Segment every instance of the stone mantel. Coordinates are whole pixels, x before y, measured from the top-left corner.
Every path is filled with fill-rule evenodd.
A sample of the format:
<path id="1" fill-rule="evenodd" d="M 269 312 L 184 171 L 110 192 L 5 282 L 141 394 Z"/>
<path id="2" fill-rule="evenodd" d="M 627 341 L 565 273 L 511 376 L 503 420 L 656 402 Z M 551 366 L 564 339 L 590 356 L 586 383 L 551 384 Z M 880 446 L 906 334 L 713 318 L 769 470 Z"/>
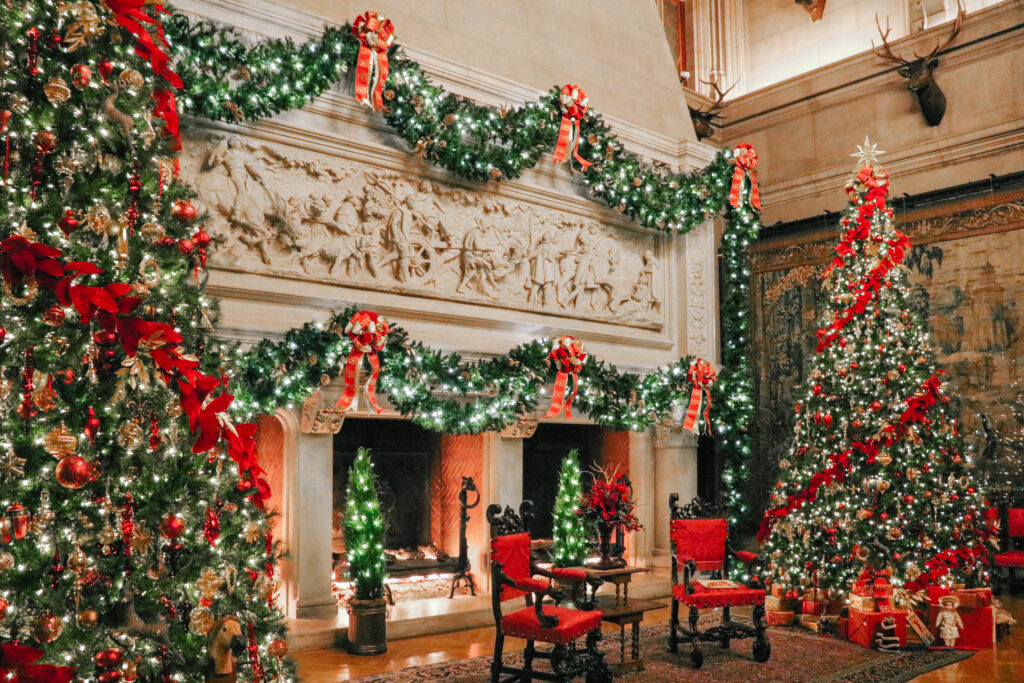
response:
<path id="1" fill-rule="evenodd" d="M 209 230 L 217 245 L 211 257 L 209 292 L 223 301 L 218 333 L 247 343 L 275 335 L 353 303 L 371 307 L 406 327 L 413 336 L 439 348 L 488 356 L 534 338 L 569 333 L 584 339 L 589 352 L 622 367 L 644 371 L 690 353 L 717 359 L 716 239 L 712 220 L 682 238 L 643 228 L 586 196 L 586 190 L 565 167 L 545 158 L 515 181 L 473 185 L 416 159 L 388 130 L 381 117 L 358 105 L 348 93 L 333 89 L 302 108 L 260 122 L 235 125 L 199 120 L 187 120 L 182 176 L 199 190 L 201 208 L 211 212 Z M 323 21 L 307 13 L 261 2 L 184 0 L 176 7 L 252 33 L 301 40 L 321 32 Z M 438 82 L 456 92 L 490 104 L 535 100 L 538 91 L 497 75 L 404 47 Z M 715 148 L 605 117 L 629 149 L 683 171 L 703 167 L 716 154 Z M 408 276 L 409 253 L 417 250 L 432 260 L 433 275 Z M 467 263 L 466 251 L 502 253 L 484 265 Z M 554 273 L 551 286 L 534 284 L 545 268 Z"/>

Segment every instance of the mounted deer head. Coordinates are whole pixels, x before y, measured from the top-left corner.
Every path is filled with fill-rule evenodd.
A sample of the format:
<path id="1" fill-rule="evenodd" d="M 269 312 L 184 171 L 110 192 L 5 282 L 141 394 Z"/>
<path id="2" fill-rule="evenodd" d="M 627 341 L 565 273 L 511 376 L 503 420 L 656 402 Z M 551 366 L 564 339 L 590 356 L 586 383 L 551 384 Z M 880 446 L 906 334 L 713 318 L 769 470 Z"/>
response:
<path id="1" fill-rule="evenodd" d="M 712 87 L 718 97 L 708 109 L 688 107 L 690 113 L 697 139 L 701 140 L 711 137 L 715 134 L 715 120 L 721 118 L 725 107 L 724 98 L 737 85 L 738 81 L 723 92 L 716 83 L 701 80 L 701 82 Z"/>
<path id="2" fill-rule="evenodd" d="M 926 56 L 915 55 L 916 59 L 908 60 L 893 52 L 887 41 L 891 28 L 888 22 L 884 33 L 876 14 L 876 25 L 882 40 L 882 45 L 878 47 L 872 46 L 876 55 L 888 61 L 899 65 L 897 72 L 906 79 L 906 86 L 917 98 L 923 115 L 930 126 L 939 125 L 945 113 L 947 105 L 946 97 L 935 81 L 933 72 L 939 63 L 938 56 L 946 50 L 960 32 L 962 21 L 966 13 L 961 0 L 957 0 L 958 12 L 951 32 L 944 41 L 940 39 L 933 50 Z"/>
<path id="3" fill-rule="evenodd" d="M 796 3 L 804 6 L 804 8 L 810 15 L 812 22 L 816 22 L 822 18 L 827 0 L 795 0 Z"/>

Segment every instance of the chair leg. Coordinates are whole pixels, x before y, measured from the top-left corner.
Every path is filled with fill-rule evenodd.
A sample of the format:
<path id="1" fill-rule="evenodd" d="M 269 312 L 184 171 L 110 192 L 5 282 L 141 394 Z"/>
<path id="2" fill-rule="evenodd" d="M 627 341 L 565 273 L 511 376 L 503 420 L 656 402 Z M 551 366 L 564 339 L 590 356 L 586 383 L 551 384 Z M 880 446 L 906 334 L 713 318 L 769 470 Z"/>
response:
<path id="1" fill-rule="evenodd" d="M 728 625 L 731 620 L 731 610 L 730 606 L 723 606 L 722 622 L 723 626 Z M 730 646 L 730 639 L 726 634 L 719 643 L 723 649 L 728 649 Z"/>
<path id="2" fill-rule="evenodd" d="M 670 618 L 669 652 L 674 653 L 678 653 L 678 636 L 677 629 L 679 625 L 679 602 L 673 597 L 671 605 Z"/>
<path id="3" fill-rule="evenodd" d="M 535 654 L 535 641 L 529 640 L 524 651 L 524 668 L 526 672 L 525 676 L 522 680 L 526 683 L 530 683 L 532 680 L 531 672 L 532 673 L 533 662 Z"/>
<path id="4" fill-rule="evenodd" d="M 753 655 L 756 661 L 762 663 L 768 661 L 771 655 L 771 645 L 766 633 L 767 625 L 764 604 L 754 605 L 752 616 L 755 632 L 755 639 L 753 645 Z"/>
<path id="5" fill-rule="evenodd" d="M 697 629 L 697 625 L 699 620 L 699 610 L 694 606 L 690 606 L 688 620 L 690 628 L 691 648 L 691 658 L 694 668 L 700 669 L 703 664 L 703 656 Z"/>
<path id="6" fill-rule="evenodd" d="M 503 645 L 504 637 L 500 631 L 496 633 L 493 659 L 491 663 L 491 675 L 490 679 L 491 683 L 499 683 L 501 674 L 502 666 Z"/>

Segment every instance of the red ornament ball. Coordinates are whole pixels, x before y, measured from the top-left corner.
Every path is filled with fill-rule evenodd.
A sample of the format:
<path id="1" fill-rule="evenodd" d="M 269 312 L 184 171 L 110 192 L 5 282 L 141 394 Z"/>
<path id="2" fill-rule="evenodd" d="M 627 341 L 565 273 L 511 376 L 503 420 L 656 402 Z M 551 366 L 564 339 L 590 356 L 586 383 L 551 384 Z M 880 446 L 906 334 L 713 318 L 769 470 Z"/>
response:
<path id="1" fill-rule="evenodd" d="M 884 520 L 888 519 L 888 514 L 885 512 L 883 512 L 879 515 L 880 519 Z"/>
<path id="2" fill-rule="evenodd" d="M 883 404 L 879 401 L 875 400 L 869 406 L 872 412 L 879 412 L 883 409 Z"/>
<path id="3" fill-rule="evenodd" d="M 187 255 L 191 254 L 195 247 L 195 246 L 192 240 L 188 238 L 183 238 L 178 240 L 176 244 L 178 249 L 183 255 Z"/>
<path id="4" fill-rule="evenodd" d="M 98 668 L 107 669 L 119 667 L 123 660 L 123 651 L 119 648 L 112 647 L 99 651 L 94 657 L 94 663 Z"/>
<path id="5" fill-rule="evenodd" d="M 43 312 L 42 316 L 44 323 L 50 326 L 55 327 L 62 325 L 66 318 L 66 314 L 63 308 L 59 304 L 55 304 Z"/>
<path id="6" fill-rule="evenodd" d="M 901 373 L 906 371 L 906 365 L 903 363 L 899 363 L 897 367 L 898 369 Z"/>
<path id="7" fill-rule="evenodd" d="M 89 83 L 91 78 L 91 69 L 87 66 L 83 64 L 77 64 L 72 66 L 70 71 L 72 83 L 77 87 L 82 88 L 86 87 Z"/>
<path id="8" fill-rule="evenodd" d="M 815 384 L 812 390 L 814 395 L 821 395 L 823 391 L 823 387 L 819 384 Z"/>
<path id="9" fill-rule="evenodd" d="M 186 524 L 180 517 L 174 514 L 168 514 L 160 520 L 158 527 L 159 532 L 165 539 L 172 540 L 179 538 L 186 531 Z"/>
<path id="10" fill-rule="evenodd" d="M 61 459 L 56 467 L 55 474 L 58 482 L 67 489 L 76 490 L 94 481 L 100 476 L 95 464 L 77 455 L 70 455 Z"/>
<path id="11" fill-rule="evenodd" d="M 2 343 L 5 341 L 7 334 L 6 329 L 2 326 L 0 326 L 0 343 Z"/>
<path id="12" fill-rule="evenodd" d="M 2 621 L 6 616 L 9 606 L 8 602 L 4 599 L 0 597 L 0 621 Z"/>
<path id="13" fill-rule="evenodd" d="M 71 209 L 67 209 L 63 215 L 57 220 L 57 225 L 65 236 L 65 238 L 69 238 L 80 226 L 80 223 L 75 216 L 73 211 Z"/>
<path id="14" fill-rule="evenodd" d="M 107 59 L 103 59 L 97 64 L 97 68 L 100 74 L 104 81 L 108 80 L 113 70 L 113 65 L 111 61 Z"/>
<path id="15" fill-rule="evenodd" d="M 914 497 L 908 494 L 903 497 L 903 502 L 908 505 L 914 502 Z"/>
<path id="16" fill-rule="evenodd" d="M 177 201 L 172 208 L 172 215 L 181 220 L 187 222 L 191 222 L 197 218 L 197 211 L 194 205 L 192 205 L 190 201 L 185 200 Z"/>
<path id="17" fill-rule="evenodd" d="M 863 422 L 859 419 L 855 419 L 851 421 L 851 426 L 855 428 L 859 428 L 863 426 Z"/>
<path id="18" fill-rule="evenodd" d="M 101 346 L 112 346 L 116 344 L 118 340 L 117 332 L 102 331 L 93 336 L 95 343 Z"/>

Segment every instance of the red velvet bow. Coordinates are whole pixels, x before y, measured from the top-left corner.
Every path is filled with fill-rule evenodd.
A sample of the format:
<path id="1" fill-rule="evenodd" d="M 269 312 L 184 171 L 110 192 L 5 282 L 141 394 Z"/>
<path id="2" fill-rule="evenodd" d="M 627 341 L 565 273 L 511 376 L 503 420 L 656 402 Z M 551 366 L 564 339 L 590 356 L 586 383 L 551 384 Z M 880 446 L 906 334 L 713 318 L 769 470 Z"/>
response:
<path id="1" fill-rule="evenodd" d="M 571 418 L 571 406 L 578 392 L 579 384 L 578 371 L 588 357 L 580 340 L 569 335 L 562 335 L 549 354 L 549 360 L 556 368 L 556 380 L 553 387 L 552 402 L 545 417 L 554 417 L 559 415 L 564 407 L 565 417 Z M 566 400 L 565 393 L 570 375 L 573 379 L 573 390 Z"/>
<path id="2" fill-rule="evenodd" d="M 581 134 L 581 123 L 589 108 L 589 100 L 584 90 L 576 85 L 567 84 L 561 88 L 559 102 L 562 113 L 561 124 L 553 158 L 554 164 L 564 161 L 571 147 L 573 157 L 584 170 L 588 168 L 593 164 L 578 154 L 578 147 Z"/>
<path id="3" fill-rule="evenodd" d="M 164 36 L 163 27 L 157 19 L 147 14 L 143 9 L 145 5 L 150 4 L 154 6 L 156 12 L 171 15 L 161 4 L 147 0 L 104 0 L 105 4 L 111 9 L 118 23 L 136 37 L 136 53 L 151 64 L 155 74 L 164 78 L 175 88 L 184 87 L 181 78 L 171 69 L 169 56 L 162 50 L 170 45 Z M 156 41 L 142 23 L 150 24 L 155 27 Z"/>
<path id="4" fill-rule="evenodd" d="M 752 207 L 758 210 L 762 208 L 756 176 L 756 167 L 758 163 L 758 156 L 754 147 L 747 143 L 741 143 L 733 149 L 733 159 L 734 171 L 730 194 L 730 203 L 735 209 L 740 206 L 744 178 L 750 176 L 750 195 L 749 200 Z"/>
<path id="5" fill-rule="evenodd" d="M 369 11 L 356 18 L 352 25 L 352 33 L 360 42 L 355 79 L 355 96 L 357 100 L 375 110 L 384 109 L 382 95 L 389 72 L 388 51 L 395 40 L 393 23 L 388 18 L 373 11 Z"/>
<path id="6" fill-rule="evenodd" d="M 357 377 L 364 354 L 371 366 L 371 376 L 367 383 L 366 390 L 368 401 L 379 415 L 382 411 L 376 399 L 375 389 L 379 376 L 379 362 L 378 352 L 385 348 L 387 335 L 391 332 L 389 324 L 374 311 L 359 311 L 350 319 L 345 328 L 345 332 L 352 342 L 352 347 L 346 362 L 344 373 L 345 388 L 335 407 L 343 409 L 355 409 L 358 388 Z"/>
<path id="7" fill-rule="evenodd" d="M 683 428 L 695 433 L 697 432 L 697 421 L 701 410 L 702 396 L 706 397 L 706 404 L 704 410 L 704 426 L 706 432 L 710 433 L 710 411 L 712 402 L 711 398 L 710 387 L 716 380 L 716 373 L 712 366 L 698 357 L 689 367 L 687 377 L 692 384 L 691 396 L 684 422 Z"/>

